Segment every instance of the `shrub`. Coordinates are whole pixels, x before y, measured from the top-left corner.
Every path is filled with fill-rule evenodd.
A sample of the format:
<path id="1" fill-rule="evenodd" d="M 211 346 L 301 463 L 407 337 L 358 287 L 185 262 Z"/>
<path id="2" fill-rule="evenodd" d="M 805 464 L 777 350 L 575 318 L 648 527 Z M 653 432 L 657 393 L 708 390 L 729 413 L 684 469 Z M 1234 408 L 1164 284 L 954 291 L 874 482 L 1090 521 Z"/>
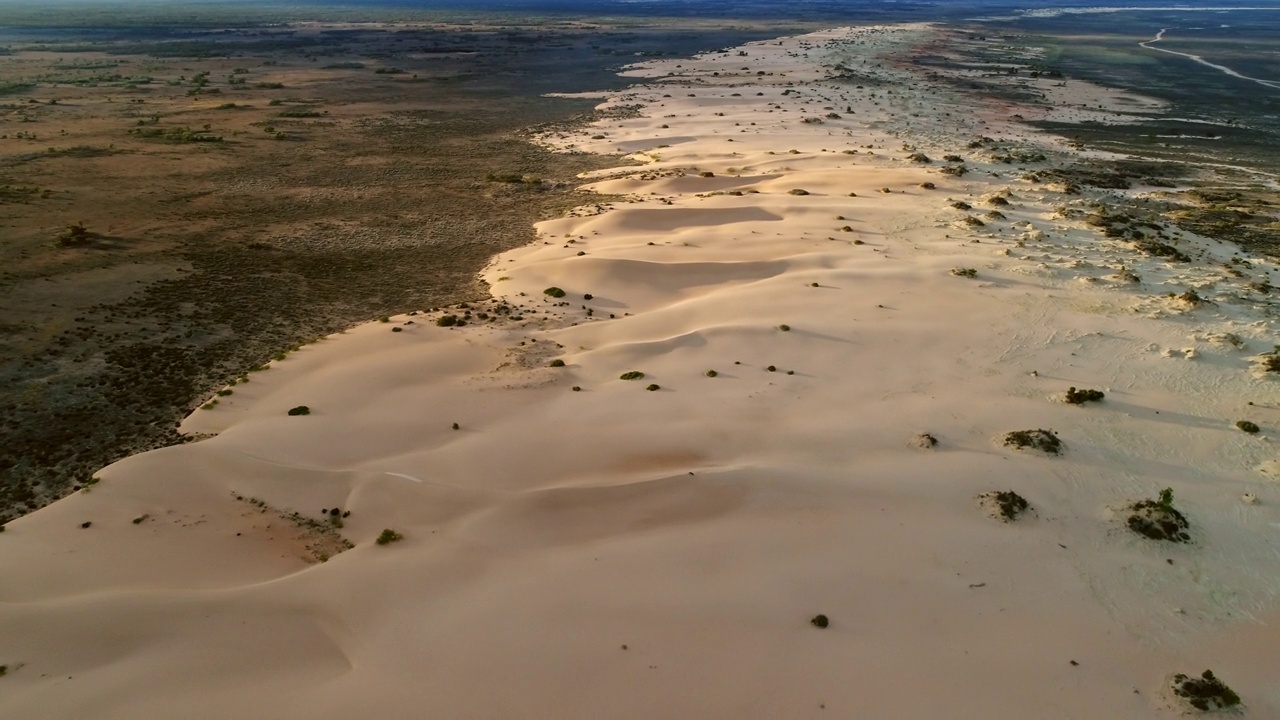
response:
<path id="1" fill-rule="evenodd" d="M 1070 387 L 1065 396 L 1065 401 L 1070 404 L 1082 404 L 1086 402 L 1103 400 L 1105 396 L 1102 391 L 1087 389 L 1078 390 L 1074 387 Z"/>
<path id="2" fill-rule="evenodd" d="M 789 194 L 797 196 L 803 196 L 811 194 L 806 190 L 798 188 L 789 191 Z"/>
<path id="3" fill-rule="evenodd" d="M 644 377 L 644 373 L 640 371 L 628 371 L 619 376 L 621 380 L 633 380 L 640 379 Z"/>
<path id="4" fill-rule="evenodd" d="M 651 391 L 656 391 L 660 389 L 660 386 L 657 384 L 651 384 L 646 387 L 646 390 Z"/>
<path id="5" fill-rule="evenodd" d="M 1253 434 L 1260 432 L 1260 427 L 1256 424 L 1247 420 L 1240 420 L 1235 423 L 1235 426 L 1246 433 Z"/>
<path id="6" fill-rule="evenodd" d="M 376 540 L 376 544 L 381 545 L 385 545 L 402 540 L 403 539 L 403 535 L 389 528 L 383 530 Z"/>
<path id="7" fill-rule="evenodd" d="M 457 315 L 450 314 L 442 316 L 436 320 L 436 325 L 443 327 L 449 327 L 457 325 L 459 321 L 459 319 Z"/>
<path id="8" fill-rule="evenodd" d="M 543 293 L 548 296 L 555 298 L 560 298 L 565 297 L 566 293 L 563 289 L 554 286 L 545 289 Z"/>
<path id="9" fill-rule="evenodd" d="M 583 389 L 579 386 L 574 386 L 570 389 L 574 392 L 579 392 Z"/>
<path id="10" fill-rule="evenodd" d="M 786 324 L 780 324 L 778 327 L 779 330 L 783 332 L 787 332 L 791 330 L 790 326 Z"/>
<path id="11" fill-rule="evenodd" d="M 982 496 L 983 500 L 993 508 L 1002 520 L 1009 521 L 1016 520 L 1021 514 L 1029 508 L 1029 504 L 1023 497 L 1012 491 L 993 491 Z"/>
<path id="12" fill-rule="evenodd" d="M 451 428 L 456 431 L 460 429 L 460 424 L 456 422 L 452 423 Z"/>
<path id="13" fill-rule="evenodd" d="M 770 365 L 765 369 L 769 372 L 776 372 L 777 370 L 776 366 L 772 365 Z"/>
<path id="14" fill-rule="evenodd" d="M 1239 695 L 1217 678 L 1211 670 L 1205 670 L 1199 678 L 1191 678 L 1183 674 L 1175 675 L 1172 682 L 1172 688 L 1176 696 L 1184 699 L 1196 709 L 1205 712 L 1233 707 L 1239 705 L 1241 701 Z"/>
<path id="15" fill-rule="evenodd" d="M 557 359 L 552 360 L 549 364 L 549 366 L 555 368 L 561 367 L 565 367 L 565 363 L 563 359 Z"/>
<path id="16" fill-rule="evenodd" d="M 288 410 L 287 414 L 290 416 L 300 416 L 309 415 L 311 411 L 309 407 L 304 405 L 300 405 Z"/>
<path id="17" fill-rule="evenodd" d="M 971 278 L 975 278 L 977 274 L 976 268 L 962 268 L 958 267 L 950 269 L 950 274 L 961 277 Z"/>
<path id="18" fill-rule="evenodd" d="M 829 618 L 824 614 L 818 614 L 811 619 L 811 624 L 818 628 L 823 629 L 827 628 L 829 625 Z"/>
<path id="19" fill-rule="evenodd" d="M 1129 507 L 1131 513 L 1126 521 L 1127 526 L 1134 532 L 1150 539 L 1174 542 L 1190 542 L 1190 537 L 1186 531 L 1190 527 L 1186 517 L 1173 507 L 1173 492 L 1171 488 L 1166 488 L 1160 492 L 1157 500 L 1142 500 Z"/>
<path id="20" fill-rule="evenodd" d="M 718 376 L 718 372 L 713 369 L 711 370 L 707 370 L 705 374 L 706 377 L 713 378 Z"/>
<path id="21" fill-rule="evenodd" d="M 1041 429 L 1008 432 L 1004 437 L 1003 445 L 1023 449 L 1029 448 L 1039 450 L 1049 454 L 1057 455 L 1061 453 L 1062 447 L 1061 441 L 1053 431 Z"/>

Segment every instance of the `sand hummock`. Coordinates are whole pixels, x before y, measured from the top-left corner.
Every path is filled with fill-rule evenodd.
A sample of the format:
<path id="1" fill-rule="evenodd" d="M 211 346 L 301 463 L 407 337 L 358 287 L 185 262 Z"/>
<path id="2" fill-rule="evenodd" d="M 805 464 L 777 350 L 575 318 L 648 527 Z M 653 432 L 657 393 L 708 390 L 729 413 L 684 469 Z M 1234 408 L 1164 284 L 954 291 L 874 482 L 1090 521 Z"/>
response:
<path id="1" fill-rule="evenodd" d="M 1184 233 L 1175 239 L 1192 263 L 1147 255 L 1085 221 L 1092 195 L 1065 195 L 965 147 L 976 132 L 1002 138 L 970 103 L 889 60 L 934 32 L 927 26 L 843 28 L 631 68 L 640 85 L 607 99 L 595 126 L 540 138 L 562 151 L 628 154 L 630 163 L 583 179 L 603 202 L 539 224 L 537 243 L 496 257 L 485 274 L 493 300 L 375 321 L 303 348 L 187 419 L 183 431 L 206 439 L 132 457 L 102 470 L 95 485 L 9 525 L 0 537 L 0 715 L 17 718 L 434 717 L 449 718 L 1176 717 L 1182 708 L 1167 693 L 1171 673 L 1210 666 L 1257 718 L 1280 714 L 1277 692 L 1280 492 L 1273 474 L 1276 380 L 1249 368 L 1277 334 L 1275 312 L 1219 266 L 1235 249 Z M 1160 543 L 1131 533 L 1117 509 L 1170 487 L 1196 531 L 1192 543 Z M 974 500 L 997 490 L 1027 499 L 1035 517 L 1001 523 Z M 1058 455 L 1007 447 L 1000 438 L 1023 429 L 1050 429 L 1063 443 Z M 1106 399 L 1077 406 L 1061 401 L 1068 387 L 1101 389 Z M 940 173 L 950 153 L 963 155 L 964 175 Z M 1186 308 L 1171 297 L 1192 290 L 1209 302 Z M 1251 436 L 1231 424 L 1246 414 L 1263 429 Z M 931 112 L 938 122 L 929 132 L 911 131 Z"/>

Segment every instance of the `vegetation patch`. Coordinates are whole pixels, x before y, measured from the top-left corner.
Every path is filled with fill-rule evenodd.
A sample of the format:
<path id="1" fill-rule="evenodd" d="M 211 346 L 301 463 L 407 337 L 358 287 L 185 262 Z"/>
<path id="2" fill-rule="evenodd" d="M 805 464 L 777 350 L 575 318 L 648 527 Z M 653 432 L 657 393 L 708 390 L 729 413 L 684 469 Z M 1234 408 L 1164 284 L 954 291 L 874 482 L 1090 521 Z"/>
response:
<path id="1" fill-rule="evenodd" d="M 385 545 L 403 540 L 403 535 L 392 529 L 387 528 L 382 531 L 376 540 L 376 544 L 381 545 Z"/>
<path id="2" fill-rule="evenodd" d="M 971 278 L 976 278 L 977 272 L 975 268 L 968 268 L 959 267 L 950 269 L 950 274 L 960 277 Z"/>
<path id="3" fill-rule="evenodd" d="M 1065 402 L 1078 405 L 1088 402 L 1095 402 L 1103 400 L 1105 395 L 1102 391 L 1090 389 L 1078 389 L 1074 387 L 1070 387 L 1065 395 Z"/>
<path id="4" fill-rule="evenodd" d="M 312 412 L 309 407 L 304 405 L 300 405 L 290 409 L 286 412 L 290 416 L 301 416 L 308 415 Z"/>
<path id="5" fill-rule="evenodd" d="M 1028 501 L 1016 493 L 1011 491 L 990 491 L 979 496 L 980 503 L 991 511 L 993 515 L 1006 522 L 1015 521 L 1030 508 Z"/>
<path id="6" fill-rule="evenodd" d="M 643 372 L 639 371 L 629 371 L 620 375 L 620 380 L 634 380 L 641 379 L 645 376 Z"/>
<path id="7" fill-rule="evenodd" d="M 1062 442 L 1053 431 L 1042 429 L 1033 429 L 1008 432 L 1002 440 L 1005 446 L 1021 449 L 1031 449 L 1054 455 L 1060 454 L 1063 448 Z"/>
<path id="8" fill-rule="evenodd" d="M 1131 511 L 1126 521 L 1127 526 L 1134 532 L 1150 539 L 1174 542 L 1190 542 L 1190 537 L 1188 533 L 1189 523 L 1183 514 L 1173 507 L 1173 492 L 1171 488 L 1164 488 L 1156 500 L 1145 499 L 1133 504 L 1129 509 Z"/>
<path id="9" fill-rule="evenodd" d="M 1185 701 L 1195 709 L 1205 712 L 1231 708 L 1239 705 L 1241 700 L 1238 694 L 1217 678 L 1211 670 L 1206 670 L 1198 677 L 1190 677 L 1180 673 L 1173 677 L 1171 688 L 1175 695 Z"/>
<path id="10" fill-rule="evenodd" d="M 1260 432 L 1260 427 L 1254 422 L 1247 420 L 1240 420 L 1235 423 L 1236 427 L 1246 433 L 1251 434 L 1256 434 Z"/>
<path id="11" fill-rule="evenodd" d="M 562 289 L 554 286 L 545 289 L 543 292 L 547 296 L 555 298 L 561 298 L 565 297 L 567 293 Z"/>

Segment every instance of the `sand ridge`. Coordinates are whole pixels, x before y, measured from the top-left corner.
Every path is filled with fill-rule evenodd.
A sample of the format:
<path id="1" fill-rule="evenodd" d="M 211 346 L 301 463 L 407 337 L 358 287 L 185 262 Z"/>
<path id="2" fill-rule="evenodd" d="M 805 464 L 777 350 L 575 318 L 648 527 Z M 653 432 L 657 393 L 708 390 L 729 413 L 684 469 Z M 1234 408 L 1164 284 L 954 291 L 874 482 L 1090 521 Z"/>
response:
<path id="1" fill-rule="evenodd" d="M 541 141 L 566 152 L 627 152 L 639 164 L 584 177 L 592 189 L 623 197 L 606 208 L 540 222 L 537 243 L 498 256 L 484 273 L 493 301 L 388 318 L 302 348 L 183 424 L 207 440 L 132 457 L 100 472 L 101 483 L 9 525 L 1 538 L 1 710 L 15 717 L 349 717 L 357 713 L 454 717 L 1177 717 L 1166 678 L 1212 666 L 1261 718 L 1280 710 L 1266 667 L 1276 651 L 1255 628 L 1278 618 L 1275 543 L 1280 489 L 1259 468 L 1274 460 L 1275 382 L 1248 369 L 1278 331 L 1274 313 L 1245 283 L 1276 268 L 1252 257 L 1247 278 L 1222 271 L 1234 249 L 1184 234 L 1177 242 L 1196 264 L 1147 257 L 1084 222 L 1090 199 L 1024 180 L 964 146 L 980 120 L 958 97 L 909 77 L 887 58 L 929 38 L 928 26 L 842 28 L 632 68 L 646 82 L 605 101 L 603 109 L 634 109 Z M 1193 523 L 1194 544 L 1157 544 L 1126 531 L 1120 508 L 1169 486 Z M 280 511 L 325 521 L 333 507 L 353 548 L 317 563 Z M 1036 509 L 1016 524 L 992 520 L 977 496 L 1012 488 Z M 1004 447 L 1004 432 L 1052 428 L 1066 446 L 1058 457 Z M 1103 403 L 1074 407 L 1060 398 L 1069 386 L 1105 389 Z M 921 114 L 945 108 L 961 121 L 917 134 Z M 946 152 L 964 153 L 967 175 L 940 174 Z M 1231 425 L 1246 413 L 1265 429 L 1251 437 Z M 1189 304 L 1167 295 L 1193 289 L 1208 302 Z M 400 543 L 374 544 L 384 527 L 404 534 Z M 470 319 L 465 326 L 436 326 L 445 314 Z M 939 440 L 928 450 L 912 439 L 924 432 Z M 1038 141 L 1022 129 L 1008 143 Z"/>

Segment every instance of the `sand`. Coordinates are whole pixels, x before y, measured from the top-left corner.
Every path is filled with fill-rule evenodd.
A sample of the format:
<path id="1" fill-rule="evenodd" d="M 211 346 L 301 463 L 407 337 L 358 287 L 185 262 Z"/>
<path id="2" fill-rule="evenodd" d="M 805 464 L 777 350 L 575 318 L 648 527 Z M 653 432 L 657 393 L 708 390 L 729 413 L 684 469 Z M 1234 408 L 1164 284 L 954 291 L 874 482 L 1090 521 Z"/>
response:
<path id="1" fill-rule="evenodd" d="M 1273 308 L 1244 285 L 1277 269 L 1256 257 L 1241 278 L 1225 271 L 1236 249 L 1184 234 L 1177 243 L 1198 261 L 1171 264 L 1101 235 L 1080 217 L 1089 200 L 1023 180 L 963 145 L 981 123 L 1009 123 L 880 59 L 924 40 L 929 27 L 844 28 L 631 68 L 640 85 L 603 102 L 617 111 L 590 128 L 540 139 L 561 151 L 630 153 L 633 163 L 582 178 L 603 203 L 538 224 L 539 242 L 497 257 L 485 273 L 495 301 L 374 321 L 291 353 L 182 425 L 200 441 L 135 456 L 104 469 L 93 487 L 9 524 L 0 539 L 0 715 L 37 718 L 412 717 L 480 718 L 827 717 L 1178 717 L 1168 677 L 1211 668 L 1243 697 L 1251 718 L 1280 714 L 1276 643 L 1280 490 L 1274 476 L 1277 385 L 1250 365 L 1278 334 Z M 1126 530 L 1123 507 L 1168 486 L 1192 524 L 1192 544 L 1152 542 Z M 281 516 L 294 511 L 322 526 L 329 508 L 349 511 L 340 531 L 354 549 L 315 551 L 326 534 Z M 1065 445 L 1058 457 L 1004 446 L 1005 432 L 1051 428 Z M 977 499 L 991 490 L 1016 490 L 1032 507 L 1018 522 L 1000 522 Z M 895 85 L 874 87 L 829 78 L 837 64 L 867 60 L 867 73 Z M 1070 386 L 1105 390 L 1103 402 L 1070 406 L 1061 397 Z M 938 173 L 942 153 L 964 153 L 970 172 L 959 178 Z M 467 326 L 438 327 L 437 317 L 471 311 Z M 960 221 L 994 209 L 1007 216 L 977 227 Z M 1194 307 L 1167 295 L 1192 289 L 1209 302 Z M 404 535 L 398 543 L 374 543 L 386 527 Z M 1016 142 L 1059 144 L 1019 129 Z M 1257 436 L 1234 428 L 1240 418 L 1260 424 Z"/>

